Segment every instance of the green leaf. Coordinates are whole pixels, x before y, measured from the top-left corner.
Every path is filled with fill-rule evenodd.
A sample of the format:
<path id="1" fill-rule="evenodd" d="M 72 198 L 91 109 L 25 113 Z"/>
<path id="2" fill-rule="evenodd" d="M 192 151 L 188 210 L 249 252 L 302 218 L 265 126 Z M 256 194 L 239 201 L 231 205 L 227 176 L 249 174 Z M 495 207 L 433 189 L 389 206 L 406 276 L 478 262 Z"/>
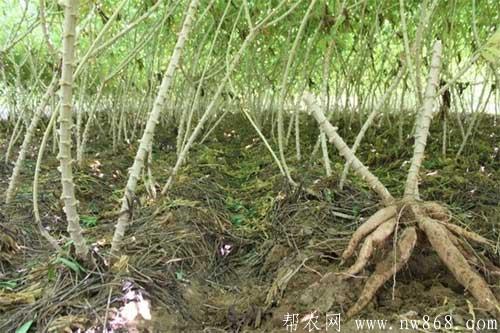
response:
<path id="1" fill-rule="evenodd" d="M 14 289 L 17 285 L 16 281 L 12 280 L 8 280 L 10 281 L 0 281 L 0 288 L 3 289 L 10 289 L 10 290 Z"/>
<path id="2" fill-rule="evenodd" d="M 481 53 L 484 59 L 491 63 L 494 66 L 500 66 L 500 29 L 499 29 L 490 37 Z"/>
<path id="3" fill-rule="evenodd" d="M 48 281 L 54 281 L 56 276 L 55 268 L 50 265 L 47 269 L 47 277 Z"/>
<path id="4" fill-rule="evenodd" d="M 59 263 L 62 264 L 68 268 L 72 270 L 76 273 L 85 272 L 85 270 L 80 264 L 73 260 L 67 259 L 63 257 L 60 257 L 55 260 L 55 263 Z"/>
<path id="5" fill-rule="evenodd" d="M 238 201 L 230 197 L 229 196 L 226 200 L 226 208 L 230 211 L 234 213 L 240 212 L 240 211 L 245 209 L 245 207 Z"/>
<path id="6" fill-rule="evenodd" d="M 93 227 L 97 225 L 97 217 L 93 216 L 88 216 L 82 215 L 80 218 L 81 222 L 87 227 Z"/>
<path id="7" fill-rule="evenodd" d="M 63 246 L 64 249 L 68 249 L 70 246 L 74 244 L 74 241 L 72 240 L 68 240 Z"/>
<path id="8" fill-rule="evenodd" d="M 244 216 L 240 214 L 232 215 L 230 219 L 232 224 L 238 226 L 242 225 L 242 224 L 245 220 L 245 216 Z"/>
<path id="9" fill-rule="evenodd" d="M 33 323 L 33 320 L 30 320 L 26 322 L 18 328 L 16 329 L 15 333 L 24 333 L 28 332 Z"/>
<path id="10" fill-rule="evenodd" d="M 181 271 L 176 271 L 175 274 L 177 280 L 184 280 L 184 273 Z"/>

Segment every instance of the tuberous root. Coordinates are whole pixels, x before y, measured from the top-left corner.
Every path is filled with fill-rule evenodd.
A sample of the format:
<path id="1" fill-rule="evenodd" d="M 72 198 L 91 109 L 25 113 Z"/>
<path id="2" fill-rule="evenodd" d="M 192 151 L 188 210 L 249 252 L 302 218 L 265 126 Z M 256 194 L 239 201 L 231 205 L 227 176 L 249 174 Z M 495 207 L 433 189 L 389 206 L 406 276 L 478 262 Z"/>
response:
<path id="1" fill-rule="evenodd" d="M 356 261 L 345 273 L 347 278 L 357 274 L 367 265 L 376 247 L 387 241 L 394 232 L 397 225 L 403 230 L 393 250 L 387 251 L 386 257 L 376 265 L 375 271 L 368 279 L 357 301 L 346 313 L 349 318 L 359 313 L 371 300 L 384 283 L 400 270 L 408 261 L 417 241 L 417 229 L 422 231 L 441 260 L 461 285 L 472 294 L 482 309 L 500 318 L 500 305 L 485 279 L 474 268 L 493 276 L 500 276 L 500 268 L 496 267 L 487 257 L 475 252 L 467 241 L 471 241 L 477 244 L 490 246 L 491 242 L 482 236 L 451 223 L 451 214 L 447 209 L 435 202 L 427 202 L 421 203 L 413 202 L 405 205 L 412 214 L 409 221 L 405 213 L 398 221 L 396 215 L 399 210 L 398 206 L 389 206 L 380 210 L 372 216 L 355 232 L 342 256 L 344 260 L 350 258 L 362 240 L 363 242 Z"/>
<path id="2" fill-rule="evenodd" d="M 373 215 L 356 230 L 353 235 L 345 251 L 343 252 L 342 257 L 345 260 L 351 257 L 356 249 L 361 240 L 363 239 L 382 224 L 396 215 L 397 211 L 396 206 L 388 206 L 378 211 Z"/>
<path id="3" fill-rule="evenodd" d="M 347 312 L 347 317 L 350 318 L 357 314 L 369 303 L 381 286 L 402 268 L 408 261 L 415 246 L 417 239 L 417 235 L 415 227 L 409 227 L 403 231 L 400 239 L 397 244 L 395 256 L 392 251 L 388 253 L 386 257 L 382 261 L 377 264 L 375 271 L 368 279 L 358 300 Z"/>
<path id="4" fill-rule="evenodd" d="M 393 232 L 395 228 L 396 224 L 396 220 L 393 218 L 384 222 L 377 227 L 370 235 L 366 237 L 363 244 L 361 248 L 355 264 L 348 269 L 346 273 L 348 275 L 354 275 L 360 272 L 366 265 L 368 261 L 372 255 L 376 246 L 383 243 Z"/>

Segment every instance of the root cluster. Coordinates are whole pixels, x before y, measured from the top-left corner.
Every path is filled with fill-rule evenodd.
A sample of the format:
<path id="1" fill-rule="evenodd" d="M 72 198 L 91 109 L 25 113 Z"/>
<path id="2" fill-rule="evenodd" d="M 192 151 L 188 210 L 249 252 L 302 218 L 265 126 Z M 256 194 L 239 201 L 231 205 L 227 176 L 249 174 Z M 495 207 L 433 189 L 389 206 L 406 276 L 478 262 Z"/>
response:
<path id="1" fill-rule="evenodd" d="M 387 207 L 380 210 L 373 215 L 355 232 L 342 256 L 344 261 L 352 257 L 358 246 L 362 242 L 356 262 L 346 271 L 347 279 L 362 271 L 369 261 L 376 247 L 388 242 L 391 237 L 395 238 L 394 250 L 388 251 L 385 257 L 377 264 L 374 272 L 368 279 L 358 300 L 347 312 L 347 316 L 351 317 L 357 314 L 369 303 L 381 286 L 400 270 L 408 261 L 417 243 L 418 236 L 426 238 L 441 260 L 461 285 L 472 294 L 482 309 L 498 317 L 500 313 L 499 303 L 486 281 L 475 269 L 489 274 L 500 275 L 500 269 L 485 257 L 479 255 L 474 252 L 467 241 L 487 245 L 491 245 L 488 240 L 475 233 L 468 231 L 457 225 L 449 223 L 451 215 L 443 206 L 433 202 L 405 202 Z"/>

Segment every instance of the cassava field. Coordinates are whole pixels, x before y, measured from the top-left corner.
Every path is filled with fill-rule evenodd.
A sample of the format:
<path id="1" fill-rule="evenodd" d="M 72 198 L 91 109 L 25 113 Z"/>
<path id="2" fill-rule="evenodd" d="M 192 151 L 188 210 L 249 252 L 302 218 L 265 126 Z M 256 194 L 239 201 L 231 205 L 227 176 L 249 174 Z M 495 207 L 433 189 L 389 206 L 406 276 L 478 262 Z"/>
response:
<path id="1" fill-rule="evenodd" d="M 500 26 L 499 1 L 252 0 L 111 0 L 5 1 L 0 6 L 0 332 L 120 333 L 133 332 L 500 332 Z"/>

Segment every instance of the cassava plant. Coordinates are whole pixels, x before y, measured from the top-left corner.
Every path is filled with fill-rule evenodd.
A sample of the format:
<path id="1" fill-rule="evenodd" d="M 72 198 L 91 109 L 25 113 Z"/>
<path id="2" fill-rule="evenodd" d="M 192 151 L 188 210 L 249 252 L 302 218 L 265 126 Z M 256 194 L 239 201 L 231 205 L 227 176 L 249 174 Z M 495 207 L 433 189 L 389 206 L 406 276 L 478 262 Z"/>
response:
<path id="1" fill-rule="evenodd" d="M 200 134 L 202 129 L 211 115 L 215 112 L 218 100 L 222 93 L 226 85 L 230 80 L 231 75 L 235 69 L 246 49 L 258 34 L 261 31 L 272 26 L 283 19 L 286 18 L 295 7 L 293 6 L 283 14 L 271 21 L 271 19 L 285 3 L 287 1 L 283 0 L 263 18 L 256 23 L 252 23 L 249 28 L 249 32 L 236 52 L 233 56 L 226 70 L 224 77 L 220 80 L 216 90 L 211 100 L 203 114 L 198 121 L 196 126 L 188 136 L 186 131 L 186 137 L 188 137 L 178 155 L 177 161 L 172 169 L 169 177 L 166 183 L 163 187 L 161 194 L 165 195 L 174 181 L 174 179 L 178 172 L 194 142 Z"/>
<path id="2" fill-rule="evenodd" d="M 43 112 L 49 101 L 49 99 L 53 94 L 57 86 L 58 82 L 58 77 L 59 73 L 56 72 L 51 83 L 49 85 L 38 107 L 33 114 L 30 123 L 29 127 L 27 129 L 17 158 L 15 164 L 6 194 L 6 198 L 5 201 L 7 204 L 11 202 L 16 193 L 19 177 L 20 176 L 29 146 L 31 143 L 37 127 L 39 123 L 40 118 Z"/>
<path id="3" fill-rule="evenodd" d="M 67 0 L 64 5 L 63 53 L 62 60 L 62 69 L 60 85 L 61 87 L 61 110 L 59 116 L 59 151 L 58 158 L 60 162 L 60 166 L 62 189 L 62 193 L 61 197 L 64 203 L 64 211 L 66 215 L 68 225 L 67 229 L 74 243 L 77 257 L 83 259 L 87 259 L 88 251 L 79 222 L 79 216 L 77 210 L 77 201 L 75 197 L 75 185 L 73 181 L 71 150 L 72 143 L 71 134 L 73 126 L 72 110 L 73 90 L 73 72 L 75 64 L 75 47 L 76 25 L 78 14 L 79 0 Z"/>
<path id="4" fill-rule="evenodd" d="M 394 250 L 387 253 L 385 258 L 377 264 L 374 272 L 367 280 L 361 294 L 356 302 L 347 312 L 348 318 L 356 315 L 369 303 L 379 289 L 407 263 L 417 243 L 417 238 L 426 238 L 441 260 L 461 285 L 465 287 L 474 297 L 481 308 L 496 316 L 500 314 L 499 303 L 486 281 L 475 269 L 488 273 L 498 274 L 500 270 L 486 258 L 474 253 L 466 243 L 468 241 L 488 246 L 490 242 L 481 236 L 451 223 L 451 213 L 440 203 L 421 201 L 418 191 L 418 174 L 423 159 L 435 102 L 441 59 L 442 47 L 440 41 L 436 41 L 433 48 L 430 71 L 423 99 L 423 104 L 416 122 L 414 151 L 406 182 L 403 199 L 395 199 L 377 177 L 370 172 L 354 154 L 337 132 L 336 128 L 328 121 L 311 94 L 306 94 L 304 100 L 321 128 L 358 175 L 366 181 L 382 200 L 383 208 L 378 211 L 356 230 L 342 256 L 344 261 L 352 257 L 361 242 L 358 258 L 345 274 L 347 279 L 359 273 L 365 268 L 376 248 L 394 239 Z"/>
<path id="5" fill-rule="evenodd" d="M 182 52 L 184 46 L 191 28 L 193 19 L 199 2 L 199 0 L 192 0 L 187 10 L 183 25 L 180 32 L 167 69 L 163 77 L 162 82 L 142 136 L 139 147 L 136 154 L 134 162 L 130 170 L 130 174 L 126 185 L 125 192 L 123 197 L 119 216 L 113 237 L 111 251 L 113 255 L 117 255 L 121 247 L 126 228 L 130 220 L 130 214 L 134 200 L 135 192 L 139 178 L 144 166 L 146 156 L 150 149 L 153 138 L 156 125 L 159 121 L 160 111 L 164 108 L 168 92 L 173 81 L 175 71 L 178 65 Z"/>

